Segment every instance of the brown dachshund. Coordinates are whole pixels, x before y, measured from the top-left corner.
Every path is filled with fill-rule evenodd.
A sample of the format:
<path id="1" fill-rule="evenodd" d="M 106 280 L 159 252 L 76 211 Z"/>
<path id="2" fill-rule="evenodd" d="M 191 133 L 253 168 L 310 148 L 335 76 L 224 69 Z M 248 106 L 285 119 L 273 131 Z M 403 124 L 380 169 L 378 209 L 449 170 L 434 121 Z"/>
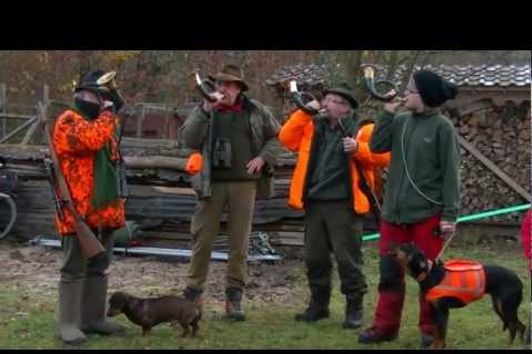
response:
<path id="1" fill-rule="evenodd" d="M 198 322 L 201 318 L 201 304 L 197 303 L 193 303 L 183 298 L 174 296 L 166 296 L 146 299 L 138 298 L 123 292 L 114 292 L 109 300 L 109 309 L 107 315 L 111 317 L 124 313 L 130 321 L 142 327 L 142 336 L 150 333 L 152 327 L 164 322 L 169 322 L 173 326 L 179 324 L 184 330 L 182 334 L 183 337 L 187 336 L 192 327 L 192 336 L 195 336 L 198 329 L 199 329 Z"/>

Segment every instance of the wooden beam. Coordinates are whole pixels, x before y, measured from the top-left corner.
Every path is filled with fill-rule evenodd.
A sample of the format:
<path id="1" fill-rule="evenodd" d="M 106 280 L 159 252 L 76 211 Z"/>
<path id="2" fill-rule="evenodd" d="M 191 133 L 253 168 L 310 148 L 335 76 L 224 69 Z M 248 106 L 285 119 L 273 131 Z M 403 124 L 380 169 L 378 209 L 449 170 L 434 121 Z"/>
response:
<path id="1" fill-rule="evenodd" d="M 532 201 L 532 196 L 523 188 L 518 184 L 510 177 L 499 168 L 499 167 L 486 157 L 475 147 L 465 139 L 458 135 L 459 144 L 463 147 L 474 156 L 503 181 L 511 188 L 520 195 L 528 201 Z"/>
<path id="2" fill-rule="evenodd" d="M 2 143 L 6 141 L 18 133 L 37 121 L 39 117 L 35 116 L 34 117 L 18 127 L 11 132 L 5 136 L 0 140 L 0 143 Z"/>
<path id="3" fill-rule="evenodd" d="M 42 104 L 38 104 L 37 109 L 37 113 L 40 119 L 36 121 L 30 126 L 22 140 L 21 144 L 26 146 L 34 135 L 36 131 L 47 118 L 47 111 L 49 103 L 49 86 L 44 84 L 43 89 L 43 99 Z"/>
<path id="4" fill-rule="evenodd" d="M 39 120 L 36 120 L 28 129 L 22 140 L 21 144 L 23 145 L 27 145 L 30 140 L 33 136 L 38 127 L 40 127 L 41 124 Z"/>
<path id="5" fill-rule="evenodd" d="M 480 110 L 484 110 L 495 106 L 492 100 L 488 99 L 483 99 L 475 101 L 456 107 L 459 116 L 463 116 Z"/>
<path id="6" fill-rule="evenodd" d="M 8 118 L 13 119 L 22 119 L 27 120 L 31 119 L 36 116 L 34 115 L 26 115 L 18 114 L 4 113 L 0 113 L 0 117 Z"/>
<path id="7" fill-rule="evenodd" d="M 185 169 L 188 159 L 176 157 L 156 156 L 140 157 L 142 156 L 124 156 L 124 160 L 127 167 L 132 168 L 151 169 L 155 169 L 159 168 L 175 170 L 180 171 L 185 171 Z"/>
<path id="8" fill-rule="evenodd" d="M 139 138 L 142 136 L 142 125 L 145 118 L 145 108 L 146 107 L 142 106 L 141 111 L 141 115 L 137 118 L 136 137 Z"/>
<path id="9" fill-rule="evenodd" d="M 4 83 L 0 84 L 0 113 L 7 113 L 7 92 L 6 85 L 7 84 Z M 1 137 L 3 137 L 6 135 L 7 123 L 7 119 L 5 116 L 2 120 L 2 133 Z"/>

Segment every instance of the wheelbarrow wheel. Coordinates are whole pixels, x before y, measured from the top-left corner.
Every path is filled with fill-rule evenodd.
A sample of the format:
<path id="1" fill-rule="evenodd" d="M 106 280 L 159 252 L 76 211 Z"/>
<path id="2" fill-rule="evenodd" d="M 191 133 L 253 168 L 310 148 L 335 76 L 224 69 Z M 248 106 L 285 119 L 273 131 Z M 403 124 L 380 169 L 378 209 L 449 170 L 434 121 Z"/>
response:
<path id="1" fill-rule="evenodd" d="M 0 193 L 0 208 L 3 210 L 7 208 L 7 213 L 2 212 L 3 216 L 2 215 L 2 220 L 0 223 L 0 240 L 7 236 L 13 227 L 15 223 L 17 216 L 16 204 L 12 197 L 4 193 Z"/>

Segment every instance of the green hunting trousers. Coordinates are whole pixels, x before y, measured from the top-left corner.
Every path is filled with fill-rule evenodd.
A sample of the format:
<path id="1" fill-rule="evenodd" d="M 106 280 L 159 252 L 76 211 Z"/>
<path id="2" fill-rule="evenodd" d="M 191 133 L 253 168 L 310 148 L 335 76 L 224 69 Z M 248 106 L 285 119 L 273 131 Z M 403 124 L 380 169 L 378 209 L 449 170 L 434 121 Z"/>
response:
<path id="1" fill-rule="evenodd" d="M 350 201 L 309 201 L 306 206 L 305 219 L 305 259 L 309 284 L 310 288 L 331 288 L 331 275 L 332 265 L 330 252 L 333 253 L 337 261 L 342 293 L 346 295 L 361 295 L 367 292 L 367 286 L 362 269 L 363 260 L 361 248 L 363 227 L 363 218 L 355 214 Z"/>
<path id="2" fill-rule="evenodd" d="M 249 236 L 251 232 L 255 197 L 257 189 L 257 181 L 245 181 L 241 182 L 212 182 L 212 197 L 208 199 L 199 201 L 191 225 L 191 232 L 193 244 L 192 253 L 187 280 L 187 287 L 203 290 L 208 272 L 212 249 L 220 228 L 220 221 L 225 208 L 227 205 L 227 230 L 229 242 L 229 248 L 226 284 L 227 288 L 242 288 L 245 284 L 247 277 L 247 258 L 249 242 Z"/>
<path id="3" fill-rule="evenodd" d="M 82 254 L 78 239 L 75 235 L 61 236 L 61 246 L 63 254 L 63 262 L 60 270 L 61 280 L 64 281 L 77 281 L 88 276 L 105 276 L 108 270 L 96 269 L 91 269 Z M 113 251 L 113 230 L 105 230 L 102 236 L 102 244 L 106 250 L 109 257 L 112 259 Z M 98 231 L 93 229 L 94 234 L 98 236 Z"/>

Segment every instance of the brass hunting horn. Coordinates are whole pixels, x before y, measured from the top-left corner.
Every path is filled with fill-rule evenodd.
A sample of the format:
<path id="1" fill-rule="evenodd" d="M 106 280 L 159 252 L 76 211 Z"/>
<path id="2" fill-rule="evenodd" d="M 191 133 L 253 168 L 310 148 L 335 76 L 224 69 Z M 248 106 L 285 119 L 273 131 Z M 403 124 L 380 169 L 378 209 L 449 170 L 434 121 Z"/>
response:
<path id="1" fill-rule="evenodd" d="M 381 80 L 375 81 L 375 72 L 376 66 L 372 64 L 364 64 L 360 67 L 362 67 L 364 73 L 364 77 L 365 85 L 368 90 L 373 97 L 379 100 L 387 102 L 393 100 L 397 95 L 397 86 L 392 81 L 388 80 Z M 384 85 L 390 87 L 390 90 L 394 90 L 396 92 L 393 95 L 383 94 L 377 91 L 376 86 L 382 86 Z"/>
<path id="2" fill-rule="evenodd" d="M 194 72 L 195 78 L 196 87 L 202 96 L 204 98 L 210 102 L 216 102 L 217 100 L 213 95 L 213 94 L 215 90 L 213 83 L 207 80 L 202 79 L 200 76 L 198 71 Z"/>
<path id="3" fill-rule="evenodd" d="M 297 83 L 296 80 L 291 80 L 289 83 L 290 94 L 292 99 L 298 108 L 311 115 L 316 116 L 323 116 L 327 113 L 325 109 L 317 110 L 313 108 L 306 105 L 304 98 L 307 97 L 311 100 L 317 100 L 311 93 L 299 91 L 297 87 Z"/>

